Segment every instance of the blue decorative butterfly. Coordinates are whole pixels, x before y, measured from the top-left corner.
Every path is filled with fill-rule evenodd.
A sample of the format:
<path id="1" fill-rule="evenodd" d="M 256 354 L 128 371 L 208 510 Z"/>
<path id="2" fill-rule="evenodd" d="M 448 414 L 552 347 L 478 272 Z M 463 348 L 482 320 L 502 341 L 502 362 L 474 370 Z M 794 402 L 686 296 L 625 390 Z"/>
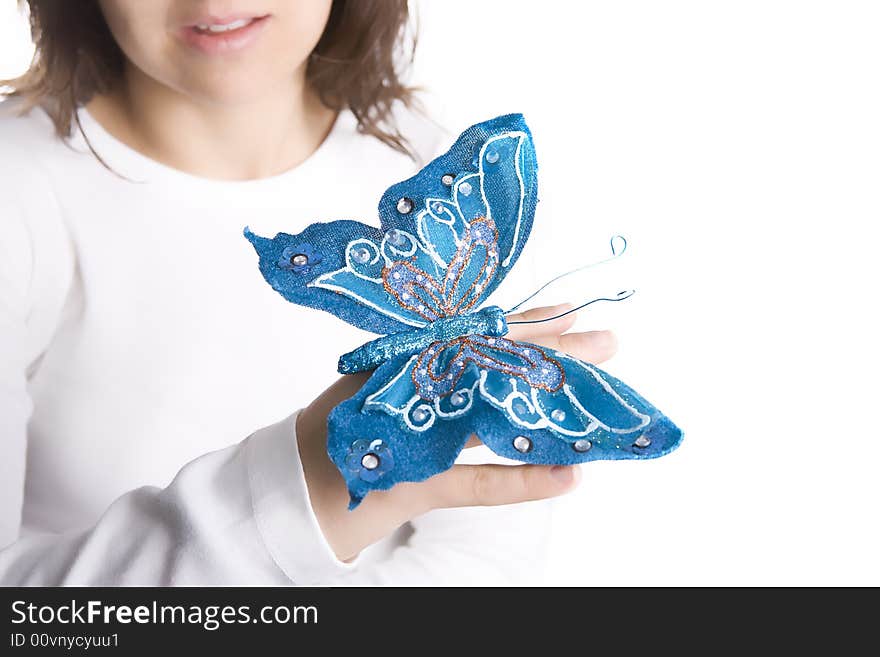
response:
<path id="1" fill-rule="evenodd" d="M 480 307 L 516 262 L 531 230 L 537 198 L 536 160 L 531 134 L 521 115 L 506 115 L 470 127 L 450 149 L 411 178 L 390 187 L 379 202 L 381 229 L 350 220 L 313 224 L 297 235 L 280 233 L 271 240 L 244 230 L 260 257 L 260 269 L 267 282 L 290 302 L 325 310 L 362 329 L 385 335 L 339 358 L 341 374 L 376 369 L 358 394 L 336 406 L 328 419 L 328 453 L 346 479 L 353 509 L 371 489 L 386 489 L 401 481 L 420 481 L 451 467 L 470 435 L 475 434 L 497 454 L 529 463 L 568 464 L 600 459 L 638 459 L 662 456 L 680 444 L 682 431 L 635 391 L 593 365 L 541 346 L 508 340 L 505 313 L 497 306 Z"/>

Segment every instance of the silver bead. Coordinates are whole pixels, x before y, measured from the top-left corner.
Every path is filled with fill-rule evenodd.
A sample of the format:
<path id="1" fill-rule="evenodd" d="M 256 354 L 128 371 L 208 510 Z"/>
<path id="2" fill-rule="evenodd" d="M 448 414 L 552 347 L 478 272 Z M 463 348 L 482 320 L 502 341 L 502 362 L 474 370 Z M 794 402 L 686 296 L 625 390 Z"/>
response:
<path id="1" fill-rule="evenodd" d="M 450 402 L 452 406 L 459 407 L 464 405 L 467 401 L 467 396 L 460 392 L 454 392 L 450 397 Z"/>
<path id="2" fill-rule="evenodd" d="M 492 150 L 487 152 L 485 158 L 488 163 L 493 164 L 499 161 L 499 155 L 497 151 Z"/>
<path id="3" fill-rule="evenodd" d="M 469 196 L 472 191 L 472 187 L 470 183 L 466 182 L 462 182 L 458 187 L 458 191 L 465 196 Z"/>
<path id="4" fill-rule="evenodd" d="M 391 229 L 386 234 L 386 240 L 395 246 L 403 246 L 406 242 L 406 238 L 401 232 L 396 229 Z"/>
<path id="5" fill-rule="evenodd" d="M 454 175 L 452 174 L 445 174 L 441 177 L 441 181 L 443 185 L 450 186 L 453 184 L 454 180 Z"/>
<path id="6" fill-rule="evenodd" d="M 519 436 L 514 439 L 513 444 L 514 448 L 521 453 L 525 453 L 529 452 L 532 448 L 532 442 L 527 438 L 523 436 Z"/>
<path id="7" fill-rule="evenodd" d="M 580 439 L 575 441 L 572 445 L 573 449 L 577 452 L 581 453 L 586 452 L 591 449 L 592 445 L 591 441 L 586 439 Z"/>
<path id="8" fill-rule="evenodd" d="M 376 469 L 379 465 L 380 461 L 379 457 L 372 453 L 367 453 L 362 457 L 361 462 L 362 465 L 365 469 L 372 470 Z"/>
<path id="9" fill-rule="evenodd" d="M 644 448 L 648 447 L 652 442 L 649 438 L 644 435 L 640 435 L 634 442 L 634 447 Z"/>
<path id="10" fill-rule="evenodd" d="M 417 423 L 423 422 L 428 419 L 429 412 L 423 408 L 418 408 L 413 411 L 412 416 L 413 420 Z"/>
<path id="11" fill-rule="evenodd" d="M 402 197 L 397 201 L 396 208 L 399 213 L 404 214 L 409 214 L 412 210 L 414 206 L 412 200 L 406 197 Z"/>
<path id="12" fill-rule="evenodd" d="M 371 253 L 369 249 L 363 246 L 354 248 L 351 252 L 352 259 L 359 263 L 364 263 L 368 262 L 371 258 Z"/>
<path id="13" fill-rule="evenodd" d="M 555 422 L 563 422 L 566 418 L 566 413 L 561 409 L 555 409 L 550 413 L 551 419 Z"/>
<path id="14" fill-rule="evenodd" d="M 437 203 L 434 203 L 433 208 L 434 212 L 438 214 L 443 212 L 444 208 L 443 204 L 439 202 L 435 202 Z"/>
<path id="15" fill-rule="evenodd" d="M 297 266 L 303 266 L 308 264 L 308 257 L 304 254 L 297 254 L 292 257 L 290 261 L 292 265 Z"/>

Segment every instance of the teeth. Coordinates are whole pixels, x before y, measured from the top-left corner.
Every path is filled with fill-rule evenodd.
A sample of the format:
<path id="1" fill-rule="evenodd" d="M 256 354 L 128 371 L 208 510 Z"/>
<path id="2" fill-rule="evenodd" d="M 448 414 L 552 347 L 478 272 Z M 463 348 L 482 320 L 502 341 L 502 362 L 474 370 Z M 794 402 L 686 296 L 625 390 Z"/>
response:
<path id="1" fill-rule="evenodd" d="M 210 25 L 206 24 L 199 24 L 195 26 L 199 30 L 214 33 L 221 33 L 242 28 L 251 23 L 253 19 L 240 19 L 227 24 L 214 24 Z"/>

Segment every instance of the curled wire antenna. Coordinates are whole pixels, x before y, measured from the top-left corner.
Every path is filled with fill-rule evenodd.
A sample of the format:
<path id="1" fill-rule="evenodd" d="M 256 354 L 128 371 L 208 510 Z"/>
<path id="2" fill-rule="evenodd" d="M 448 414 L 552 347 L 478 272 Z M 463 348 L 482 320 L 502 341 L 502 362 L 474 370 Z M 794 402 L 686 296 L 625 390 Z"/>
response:
<path id="1" fill-rule="evenodd" d="M 616 259 L 626 251 L 627 245 L 627 241 L 622 235 L 615 235 L 610 239 L 610 244 L 612 255 L 602 260 L 584 265 L 556 276 L 546 283 L 520 302 L 504 313 L 509 314 L 514 312 L 554 283 L 568 276 L 598 265 L 604 264 Z M 584 305 L 601 300 L 621 300 L 619 299 L 596 299 Z M 568 312 L 573 312 L 585 306 L 581 306 Z"/>
<path id="2" fill-rule="evenodd" d="M 554 316 L 538 320 L 529 320 L 513 321 L 507 322 L 508 325 L 531 324 L 541 323 L 555 320 L 576 312 L 594 303 L 602 301 L 607 301 L 612 302 L 621 301 L 630 297 L 635 293 L 635 290 L 625 290 L 618 293 L 613 297 L 603 297 L 595 298 L 576 307 Z"/>

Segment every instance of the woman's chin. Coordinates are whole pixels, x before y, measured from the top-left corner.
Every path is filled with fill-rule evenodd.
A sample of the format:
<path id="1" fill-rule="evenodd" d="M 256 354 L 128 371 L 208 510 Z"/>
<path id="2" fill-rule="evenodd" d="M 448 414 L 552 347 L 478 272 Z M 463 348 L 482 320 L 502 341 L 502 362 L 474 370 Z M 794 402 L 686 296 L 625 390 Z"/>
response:
<path id="1" fill-rule="evenodd" d="M 282 78 L 267 80 L 260 74 L 266 71 L 232 71 L 228 70 L 215 75 L 195 75 L 174 86 L 185 95 L 202 104 L 231 107 L 252 104 L 259 101 L 270 94 L 274 95 L 286 86 L 293 89 L 292 81 L 294 77 L 294 73 Z"/>

